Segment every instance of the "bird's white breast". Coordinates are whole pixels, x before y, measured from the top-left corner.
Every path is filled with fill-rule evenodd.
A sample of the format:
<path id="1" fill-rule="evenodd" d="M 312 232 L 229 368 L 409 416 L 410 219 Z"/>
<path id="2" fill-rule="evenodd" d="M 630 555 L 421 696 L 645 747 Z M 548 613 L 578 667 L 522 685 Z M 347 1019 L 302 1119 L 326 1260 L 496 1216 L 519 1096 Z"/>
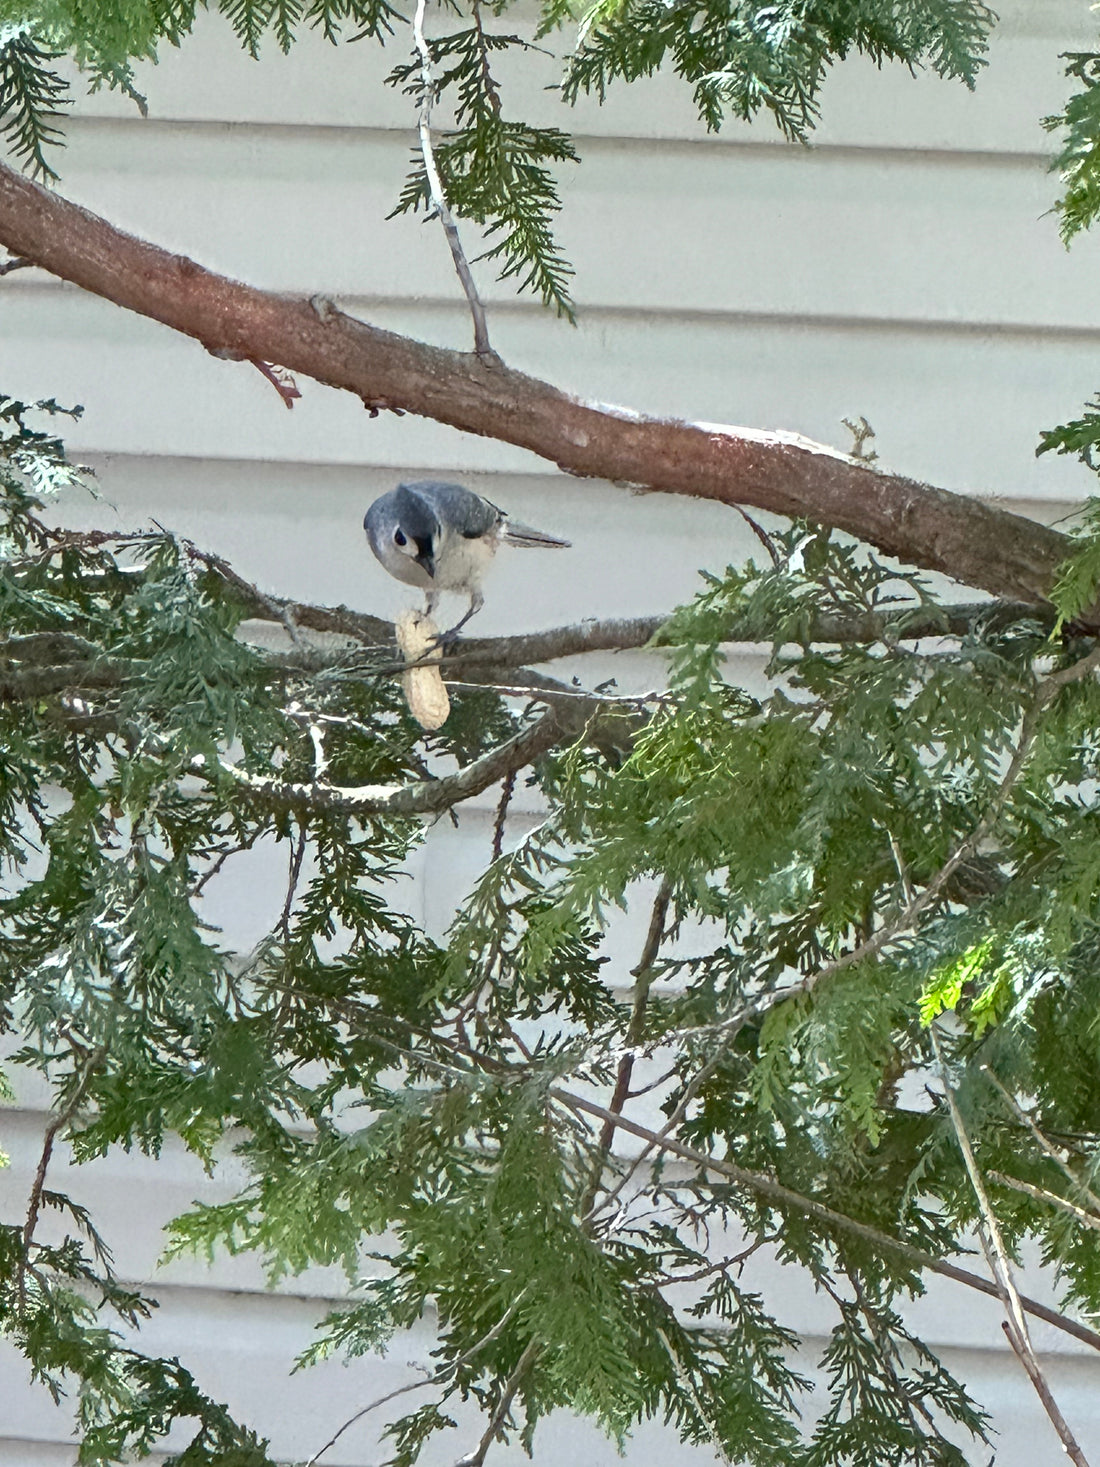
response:
<path id="1" fill-rule="evenodd" d="M 496 535 L 492 533 L 484 537 L 467 539 L 457 534 L 448 534 L 446 543 L 436 555 L 436 571 L 434 585 L 437 590 L 472 593 L 480 589 L 482 579 L 495 553 L 498 541 Z"/>

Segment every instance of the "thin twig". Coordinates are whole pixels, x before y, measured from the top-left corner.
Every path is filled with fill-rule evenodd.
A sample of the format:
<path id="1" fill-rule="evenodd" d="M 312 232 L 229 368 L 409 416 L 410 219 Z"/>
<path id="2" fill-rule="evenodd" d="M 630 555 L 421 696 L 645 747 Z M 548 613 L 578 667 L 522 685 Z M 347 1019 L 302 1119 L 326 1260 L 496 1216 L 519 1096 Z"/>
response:
<path id="1" fill-rule="evenodd" d="M 658 1276 L 663 1286 L 684 1285 L 710 1277 L 719 1272 L 726 1273 L 732 1268 L 736 1267 L 740 1276 L 748 1259 L 763 1247 L 780 1241 L 782 1234 L 761 1234 L 737 1254 L 727 1256 L 687 1274 L 678 1274 L 668 1273 Z"/>
<path id="2" fill-rule="evenodd" d="M 509 805 L 514 791 L 517 775 L 517 770 L 510 770 L 503 781 L 501 795 L 495 817 L 491 855 L 493 861 L 498 860 L 502 853 L 505 828 Z"/>
<path id="3" fill-rule="evenodd" d="M 623 1041 L 624 1051 L 620 1057 L 615 1085 L 609 1108 L 615 1114 L 620 1114 L 629 1096 L 636 1049 L 644 1030 L 645 1013 L 655 964 L 665 932 L 672 887 L 666 875 L 662 880 L 653 903 L 647 934 L 640 959 L 632 973 L 635 979 L 631 1014 Z M 606 1121 L 600 1134 L 589 1180 L 580 1209 L 583 1227 L 589 1227 L 595 1212 L 595 1202 L 614 1137 L 614 1124 Z"/>
<path id="4" fill-rule="evenodd" d="M 244 853 L 252 849 L 261 832 L 258 828 L 247 840 L 222 850 L 211 865 L 202 875 L 193 886 L 191 892 L 192 897 L 200 897 L 208 883 L 218 875 L 228 860 L 234 856 Z"/>
<path id="5" fill-rule="evenodd" d="M 481 1439 L 474 1451 L 462 1457 L 455 1463 L 455 1467 L 483 1467 L 489 1448 L 499 1432 L 509 1412 L 515 1396 L 529 1368 L 534 1362 L 540 1347 L 538 1339 L 532 1339 L 525 1348 L 512 1374 L 505 1384 L 501 1398 Z"/>
<path id="6" fill-rule="evenodd" d="M 988 1279 L 933 1255 L 924 1250 L 796 1192 L 774 1178 L 715 1157 L 621 1115 L 589 1099 L 553 1085 L 547 1094 L 575 1114 L 613 1122 L 613 1126 L 650 1143 L 656 1148 L 695 1164 L 700 1170 L 722 1176 L 756 1194 L 812 1218 L 830 1228 L 858 1237 L 914 1264 L 990 1297 L 999 1298 L 996 1288 Z M 471 1070 L 412 1050 L 377 1033 L 377 1014 L 350 1000 L 329 1000 L 330 1006 L 353 1027 L 369 1031 L 373 1043 L 402 1059 L 437 1073 L 468 1082 Z M 1100 1333 L 1048 1306 L 1022 1295 L 1020 1300 L 1025 1311 L 1100 1352 Z M 455 1049 L 489 1073 L 523 1075 L 523 1067 L 473 1049 L 470 1045 L 457 1043 Z M 400 1024 L 414 1034 L 417 1026 L 402 1018 Z M 286 985 L 286 993 L 305 993 Z"/>
<path id="7" fill-rule="evenodd" d="M 362 1408 L 342 1424 L 329 1440 L 308 1460 L 304 1467 L 314 1467 L 319 1460 L 340 1438 L 351 1427 L 366 1415 L 397 1397 L 412 1391 L 444 1384 L 465 1365 L 469 1363 L 489 1344 L 498 1338 L 513 1317 L 527 1290 L 526 1285 L 515 1298 L 501 1317 L 484 1336 L 455 1360 L 441 1367 L 433 1374 L 421 1380 L 410 1382 L 391 1391 Z"/>
<path id="8" fill-rule="evenodd" d="M 19 1310 L 25 1306 L 25 1285 L 28 1260 L 40 1212 L 47 1173 L 57 1135 L 73 1118 L 81 1103 L 92 1075 L 106 1054 L 106 1046 L 100 1045 L 85 1057 L 81 1072 L 73 1091 L 63 1108 L 53 1116 L 45 1129 L 41 1154 L 29 1196 L 27 1213 L 22 1236 L 22 1246 L 16 1270 L 16 1294 Z"/>
<path id="9" fill-rule="evenodd" d="M 734 503 L 733 507 L 748 525 L 754 534 L 766 549 L 775 567 L 782 565 L 783 558 L 772 536 L 768 534 L 758 522 L 740 505 Z"/>
<path id="10" fill-rule="evenodd" d="M 855 1304 L 865 1321 L 877 1348 L 880 1364 L 892 1381 L 898 1401 L 902 1403 L 915 1436 L 919 1438 L 924 1435 L 917 1418 L 918 1412 L 930 1428 L 935 1439 L 942 1443 L 944 1439 L 932 1416 L 918 1396 L 908 1389 L 899 1376 L 896 1367 L 899 1357 L 898 1349 L 888 1330 L 884 1328 L 882 1320 L 874 1304 L 868 1299 L 855 1271 L 842 1264 L 843 1270 L 851 1285 L 855 1298 Z M 835 1302 L 843 1318 L 846 1312 L 846 1301 L 831 1285 L 827 1277 L 820 1277 L 816 1280 Z"/>
<path id="11" fill-rule="evenodd" d="M 478 48 L 481 76 L 485 95 L 493 111 L 499 116 L 501 109 L 500 91 L 499 86 L 491 72 L 489 64 L 489 50 L 482 23 L 481 10 L 478 0 L 472 0 L 472 14 L 478 40 Z"/>
<path id="12" fill-rule="evenodd" d="M 497 360 L 490 344 L 484 307 L 479 295 L 462 246 L 456 223 L 449 207 L 434 155 L 431 131 L 431 112 L 437 91 L 430 50 L 424 32 L 426 0 L 418 0 L 412 24 L 415 44 L 421 59 L 421 82 L 418 127 L 421 151 L 432 205 L 442 224 L 457 273 L 468 302 L 474 326 L 475 353 L 482 359 Z"/>
<path id="13" fill-rule="evenodd" d="M 1083 1183 L 1043 1133 L 1034 1120 L 1020 1105 L 988 1065 L 981 1065 L 981 1071 L 994 1086 L 1018 1120 L 1030 1131 L 1043 1153 L 1054 1163 L 1070 1182 L 1100 1215 L 1100 1197 Z"/>
<path id="14" fill-rule="evenodd" d="M 254 359 L 250 359 L 252 364 L 274 387 L 286 407 L 292 409 L 296 400 L 300 399 L 302 395 L 291 373 L 284 368 Z"/>
<path id="15" fill-rule="evenodd" d="M 329 1450 L 340 1438 L 344 1433 L 366 1415 L 402 1395 L 413 1391 L 427 1388 L 438 1383 L 437 1377 L 433 1376 L 420 1380 L 412 1381 L 394 1389 L 366 1405 L 343 1423 L 332 1436 L 306 1463 L 304 1467 L 314 1467 L 323 1454 Z"/>
<path id="16" fill-rule="evenodd" d="M 641 709 L 651 704 L 666 704 L 674 701 L 669 693 L 656 690 L 639 694 L 594 694 L 584 689 L 571 688 L 563 685 L 553 688 L 553 697 L 562 700 L 571 699 L 589 703 L 596 701 L 607 706 L 620 705 Z M 465 689 L 475 689 L 494 692 L 501 696 L 530 698 L 544 691 L 538 683 L 507 683 L 491 681 L 466 682 L 449 677 L 443 677 L 448 688 Z"/>
<path id="17" fill-rule="evenodd" d="M 319 782 L 294 782 L 254 774 L 229 761 L 220 761 L 213 770 L 201 756 L 191 764 L 191 772 L 201 777 L 227 776 L 262 803 L 278 808 L 307 811 L 335 810 L 355 814 L 389 813 L 395 815 L 439 814 L 462 800 L 469 799 L 503 778 L 510 770 L 522 768 L 560 742 L 563 734 L 551 711 L 454 774 L 397 785 L 338 786 Z"/>
<path id="18" fill-rule="evenodd" d="M 290 943 L 290 921 L 307 843 L 307 827 L 303 821 L 299 826 L 298 837 L 292 848 L 288 871 L 288 881 L 285 901 L 279 924 L 285 942 Z"/>
<path id="19" fill-rule="evenodd" d="M 1071 1215 L 1085 1225 L 1100 1232 L 1100 1217 L 1064 1198 L 1043 1188 L 995 1170 L 990 1170 L 989 1177 L 1010 1189 L 1027 1195 L 1038 1201 L 1046 1203 Z"/>
<path id="20" fill-rule="evenodd" d="M 929 1031 L 951 1120 L 981 1216 L 978 1231 L 996 1289 L 1001 1298 L 1007 1316 L 1002 1326 L 1010 1344 L 1020 1360 L 1070 1459 L 1078 1467 L 1088 1467 L 1088 1462 L 1056 1403 L 1040 1367 L 1031 1339 L 1020 1294 L 1016 1286 L 1008 1253 L 966 1130 L 933 1024 Z"/>
<path id="21" fill-rule="evenodd" d="M 733 1463 L 727 1452 L 716 1425 L 705 1409 L 690 1373 L 683 1365 L 675 1351 L 665 1331 L 658 1327 L 657 1333 L 665 1348 L 677 1379 L 692 1403 L 701 1423 L 705 1428 L 717 1455 L 725 1467 L 733 1467 Z"/>
<path id="22" fill-rule="evenodd" d="M 756 1194 L 812 1218 L 830 1228 L 854 1235 L 889 1251 L 915 1265 L 998 1299 L 999 1295 L 995 1285 L 983 1277 L 924 1251 L 917 1247 L 794 1191 L 766 1174 L 755 1172 L 711 1155 L 613 1112 L 600 1104 L 556 1086 L 548 1091 L 552 1098 L 573 1111 L 606 1121 L 610 1118 L 614 1126 L 651 1143 L 652 1147 L 693 1163 L 703 1171 L 722 1176 Z M 1100 1351 L 1100 1333 L 1027 1296 L 1020 1295 L 1023 1310 Z"/>

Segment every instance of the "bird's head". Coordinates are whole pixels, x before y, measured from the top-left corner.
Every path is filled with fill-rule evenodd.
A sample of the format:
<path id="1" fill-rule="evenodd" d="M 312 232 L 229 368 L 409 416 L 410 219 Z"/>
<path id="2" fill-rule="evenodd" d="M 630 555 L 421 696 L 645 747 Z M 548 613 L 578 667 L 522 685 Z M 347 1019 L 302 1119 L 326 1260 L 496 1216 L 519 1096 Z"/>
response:
<path id="1" fill-rule="evenodd" d="M 415 563 L 425 575 L 434 579 L 436 568 L 435 559 L 440 529 L 439 523 L 432 509 L 420 495 L 402 486 L 377 500 L 370 508 L 364 519 L 364 526 L 375 555 L 394 574 L 403 580 L 412 579 L 399 569 L 404 559 Z"/>

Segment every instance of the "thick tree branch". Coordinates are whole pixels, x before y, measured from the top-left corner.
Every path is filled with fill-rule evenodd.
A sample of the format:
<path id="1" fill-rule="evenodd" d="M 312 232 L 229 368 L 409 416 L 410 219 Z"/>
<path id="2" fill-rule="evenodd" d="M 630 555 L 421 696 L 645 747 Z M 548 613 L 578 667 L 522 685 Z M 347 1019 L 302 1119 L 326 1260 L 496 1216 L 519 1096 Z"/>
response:
<path id="1" fill-rule="evenodd" d="M 865 539 L 890 555 L 994 593 L 1029 601 L 1045 599 L 1068 544 L 1059 533 L 975 500 L 880 472 L 848 456 L 793 435 L 645 417 L 631 411 L 578 401 L 550 385 L 488 359 L 426 345 L 350 318 L 321 296 L 308 300 L 276 295 L 218 276 L 191 260 L 137 239 L 8 168 L 0 165 L 0 244 L 57 276 L 196 339 L 215 355 L 234 360 L 271 362 L 360 396 L 368 406 L 412 412 L 463 430 L 523 446 L 569 472 L 818 520 Z"/>

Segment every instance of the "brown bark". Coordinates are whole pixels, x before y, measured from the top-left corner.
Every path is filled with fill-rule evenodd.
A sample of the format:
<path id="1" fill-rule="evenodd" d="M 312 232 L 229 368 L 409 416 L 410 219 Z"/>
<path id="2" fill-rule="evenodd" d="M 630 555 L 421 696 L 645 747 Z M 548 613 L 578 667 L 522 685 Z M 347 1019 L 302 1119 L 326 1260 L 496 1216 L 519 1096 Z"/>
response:
<path id="1" fill-rule="evenodd" d="M 975 500 L 884 473 L 798 437 L 646 417 L 580 402 L 546 383 L 490 360 L 426 345 L 348 317 L 321 296 L 309 300 L 268 293 L 209 272 L 193 261 L 132 237 L 0 164 L 0 240 L 12 253 L 101 296 L 194 338 L 219 357 L 273 363 L 360 396 L 369 409 L 400 409 L 529 449 L 568 472 L 811 518 L 863 538 L 891 556 L 999 595 L 1032 602 L 1044 598 L 1068 546 L 1059 533 Z"/>

